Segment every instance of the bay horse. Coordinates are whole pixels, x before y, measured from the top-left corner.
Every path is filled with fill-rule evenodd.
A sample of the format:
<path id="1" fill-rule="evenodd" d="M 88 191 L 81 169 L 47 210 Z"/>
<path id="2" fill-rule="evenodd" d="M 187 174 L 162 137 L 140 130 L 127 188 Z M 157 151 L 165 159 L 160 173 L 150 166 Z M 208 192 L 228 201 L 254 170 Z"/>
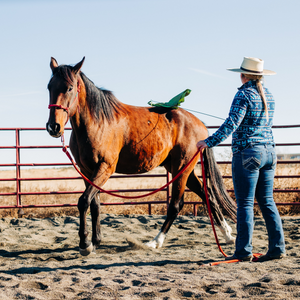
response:
<path id="1" fill-rule="evenodd" d="M 172 174 L 173 178 L 185 167 L 197 150 L 196 143 L 208 136 L 207 128 L 200 120 L 190 113 L 183 109 L 172 109 L 160 107 L 140 107 L 128 105 L 121 102 L 108 90 L 98 88 L 81 70 L 85 57 L 74 66 L 68 65 L 59 65 L 55 59 L 51 58 L 50 66 L 52 71 L 52 76 L 48 84 L 50 100 L 49 107 L 50 111 L 46 129 L 51 136 L 57 138 L 63 136 L 65 123 L 70 120 L 72 131 L 69 146 L 73 156 L 82 173 L 97 186 L 103 186 L 113 173 L 134 174 L 147 172 L 159 166 L 163 166 Z M 205 149 L 203 154 L 210 183 L 209 193 L 210 203 L 214 220 L 223 234 L 227 243 L 233 243 L 234 239 L 231 235 L 231 229 L 224 217 L 223 213 L 228 215 L 232 220 L 236 222 L 236 205 L 227 193 L 211 149 Z M 79 235 L 80 239 L 79 248 L 82 255 L 89 255 L 101 241 L 100 224 L 100 193 L 94 186 L 85 182 L 86 188 L 78 201 L 78 208 L 80 215 Z M 165 221 L 158 235 L 151 241 L 146 244 L 150 247 L 157 248 L 161 247 L 166 235 L 175 219 L 184 205 L 184 191 L 187 187 L 205 201 L 203 184 L 195 174 L 194 168 L 199 158 L 199 154 L 189 166 L 172 184 L 172 194 Z M 89 207 L 92 219 L 92 241 L 89 241 L 86 220 L 87 211 Z"/>

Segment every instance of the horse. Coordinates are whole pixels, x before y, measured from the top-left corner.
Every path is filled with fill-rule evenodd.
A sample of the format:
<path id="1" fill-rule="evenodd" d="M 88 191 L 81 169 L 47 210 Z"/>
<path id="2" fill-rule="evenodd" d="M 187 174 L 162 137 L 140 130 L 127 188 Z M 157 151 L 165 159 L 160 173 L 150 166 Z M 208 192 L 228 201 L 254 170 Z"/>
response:
<path id="1" fill-rule="evenodd" d="M 78 167 L 83 174 L 94 184 L 100 187 L 108 180 L 113 173 L 132 174 L 144 173 L 162 165 L 174 177 L 186 166 L 197 150 L 196 143 L 208 137 L 208 131 L 205 125 L 192 114 L 181 108 L 175 109 L 160 107 L 141 107 L 128 105 L 121 102 L 115 97 L 111 91 L 97 87 L 81 70 L 85 57 L 75 65 L 58 65 L 57 60 L 51 57 L 50 65 L 52 75 L 48 84 L 49 96 L 49 118 L 45 128 L 51 136 L 57 138 L 63 136 L 65 124 L 70 120 L 72 128 L 69 147 Z M 221 231 L 227 243 L 234 243 L 234 239 L 231 235 L 231 228 L 223 217 L 226 215 L 236 222 L 236 205 L 227 192 L 221 175 L 215 160 L 212 149 L 205 149 L 203 155 L 209 180 L 209 199 L 214 221 Z M 85 256 L 94 251 L 101 241 L 100 220 L 100 194 L 98 189 L 85 181 L 86 189 L 78 200 L 78 208 L 80 216 L 79 236 L 80 240 L 79 247 L 80 253 Z M 186 186 L 203 200 L 205 199 L 203 183 L 196 175 L 194 169 L 200 154 L 172 184 L 172 191 L 165 221 L 156 237 L 145 245 L 154 248 L 162 247 L 165 237 L 184 204 L 184 193 Z M 89 242 L 86 219 L 89 207 L 92 219 L 92 238 Z"/>

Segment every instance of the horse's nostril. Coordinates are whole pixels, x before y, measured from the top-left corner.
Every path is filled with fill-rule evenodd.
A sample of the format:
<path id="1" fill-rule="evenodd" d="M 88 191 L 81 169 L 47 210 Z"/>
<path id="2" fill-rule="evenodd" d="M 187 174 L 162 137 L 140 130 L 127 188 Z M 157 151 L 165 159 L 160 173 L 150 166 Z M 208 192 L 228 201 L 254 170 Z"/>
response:
<path id="1" fill-rule="evenodd" d="M 46 128 L 50 135 L 57 135 L 60 131 L 60 124 L 56 123 L 52 124 L 47 123 L 46 126 Z"/>
<path id="2" fill-rule="evenodd" d="M 59 133 L 60 131 L 60 124 L 56 123 L 55 123 L 54 127 L 54 131 L 55 133 Z"/>

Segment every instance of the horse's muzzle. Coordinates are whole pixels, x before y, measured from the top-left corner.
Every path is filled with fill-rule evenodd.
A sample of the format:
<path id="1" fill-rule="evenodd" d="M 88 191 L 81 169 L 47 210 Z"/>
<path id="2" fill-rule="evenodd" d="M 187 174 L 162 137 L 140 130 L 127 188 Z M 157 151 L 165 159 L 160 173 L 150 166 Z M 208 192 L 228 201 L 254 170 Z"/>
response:
<path id="1" fill-rule="evenodd" d="M 52 137 L 56 137 L 57 138 L 61 136 L 62 135 L 61 128 L 61 127 L 59 123 L 49 123 L 49 121 L 46 125 L 46 128 L 48 132 Z"/>

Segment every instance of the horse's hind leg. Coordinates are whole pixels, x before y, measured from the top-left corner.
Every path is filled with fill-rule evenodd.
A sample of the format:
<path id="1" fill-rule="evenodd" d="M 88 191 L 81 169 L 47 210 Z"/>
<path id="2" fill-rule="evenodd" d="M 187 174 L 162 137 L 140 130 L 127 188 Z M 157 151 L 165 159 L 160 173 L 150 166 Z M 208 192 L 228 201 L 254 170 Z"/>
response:
<path id="1" fill-rule="evenodd" d="M 228 224 L 225 219 L 222 212 L 221 211 L 218 204 L 214 201 L 210 200 L 211 196 L 209 196 L 211 211 L 212 211 L 213 217 L 218 227 L 223 235 L 225 239 L 227 244 L 231 244 L 235 242 L 235 238 L 231 236 L 232 229 Z M 206 203 L 206 199 L 204 190 L 203 185 L 196 175 L 194 171 L 192 171 L 187 181 L 187 187 L 192 191 L 195 193 Z"/>
<path id="2" fill-rule="evenodd" d="M 166 236 L 166 235 L 174 221 L 184 205 L 184 192 L 186 184 L 186 176 L 183 176 L 174 182 L 172 186 L 172 196 L 167 213 L 167 217 L 160 231 L 156 237 L 151 241 L 145 244 L 149 247 L 154 248 L 160 248 L 162 245 Z"/>

